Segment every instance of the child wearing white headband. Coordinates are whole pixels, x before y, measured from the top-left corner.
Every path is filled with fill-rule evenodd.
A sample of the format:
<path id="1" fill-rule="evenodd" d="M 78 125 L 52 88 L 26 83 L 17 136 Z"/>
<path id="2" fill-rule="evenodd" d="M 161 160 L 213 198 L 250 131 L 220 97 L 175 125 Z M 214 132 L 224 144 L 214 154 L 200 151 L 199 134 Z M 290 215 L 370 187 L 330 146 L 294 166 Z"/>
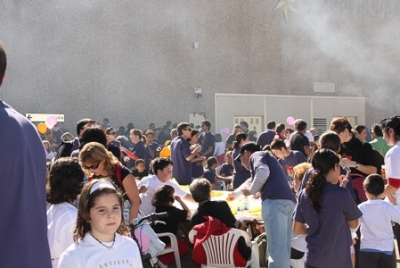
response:
<path id="1" fill-rule="evenodd" d="M 70 246 L 61 256 L 58 267 L 64 268 L 83 267 L 112 267 L 116 266 L 121 267 L 142 267 L 141 257 L 136 243 L 130 238 L 125 236 L 130 232 L 122 219 L 123 205 L 124 201 L 121 193 L 117 191 L 115 187 L 111 182 L 104 180 L 93 180 L 83 188 L 80 199 L 76 226 L 74 232 L 75 243 Z"/>

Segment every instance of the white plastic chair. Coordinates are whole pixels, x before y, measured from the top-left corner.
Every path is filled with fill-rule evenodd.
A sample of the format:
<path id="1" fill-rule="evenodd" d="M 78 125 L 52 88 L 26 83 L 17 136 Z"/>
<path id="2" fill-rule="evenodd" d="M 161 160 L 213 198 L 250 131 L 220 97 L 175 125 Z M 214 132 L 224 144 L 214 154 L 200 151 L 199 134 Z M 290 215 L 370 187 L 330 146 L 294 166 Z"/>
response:
<path id="1" fill-rule="evenodd" d="M 173 252 L 174 254 L 176 267 L 179 268 L 181 268 L 181 265 L 179 251 L 178 245 L 176 237 L 173 233 L 169 233 L 165 232 L 167 233 L 157 233 L 158 238 L 163 237 L 169 237 L 169 238 L 171 242 L 171 246 L 169 247 L 165 247 L 164 250 L 160 251 L 157 255 L 158 256 L 166 254 Z M 164 266 L 161 268 L 167 267 L 167 266 L 162 264 L 161 266 Z"/>
<path id="2" fill-rule="evenodd" d="M 244 237 L 247 245 L 251 246 L 251 242 L 248 234 L 244 231 L 237 229 L 232 228 L 226 233 L 222 235 L 216 236 L 212 235 L 206 240 L 202 244 L 204 248 L 206 255 L 207 261 L 207 265 L 203 265 L 200 267 L 204 268 L 235 267 L 234 262 L 234 249 L 237 242 L 240 237 Z M 189 233 L 189 238 L 192 243 L 194 240 L 195 230 L 191 230 Z M 250 259 L 247 263 L 245 267 L 247 267 L 251 264 L 258 263 L 258 259 L 253 261 Z"/>
<path id="3" fill-rule="evenodd" d="M 222 188 L 220 190 L 226 191 L 227 189 L 227 183 L 224 181 L 216 181 L 216 184 L 220 187 Z M 220 174 L 222 167 L 221 165 L 219 166 L 215 169 L 215 173 L 216 175 L 220 175 Z"/>

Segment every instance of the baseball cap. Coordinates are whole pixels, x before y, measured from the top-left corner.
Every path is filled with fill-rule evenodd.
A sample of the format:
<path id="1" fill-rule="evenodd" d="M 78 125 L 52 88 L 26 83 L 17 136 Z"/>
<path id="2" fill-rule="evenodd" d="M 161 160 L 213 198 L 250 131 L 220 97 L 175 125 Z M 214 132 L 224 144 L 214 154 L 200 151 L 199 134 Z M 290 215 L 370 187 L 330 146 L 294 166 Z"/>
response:
<path id="1" fill-rule="evenodd" d="M 253 153 L 257 151 L 261 151 L 261 149 L 259 145 L 254 142 L 246 142 L 240 149 L 240 153 L 234 160 L 238 161 L 239 162 L 241 161 L 240 158 L 242 154 L 246 151 L 251 151 L 249 152 Z"/>

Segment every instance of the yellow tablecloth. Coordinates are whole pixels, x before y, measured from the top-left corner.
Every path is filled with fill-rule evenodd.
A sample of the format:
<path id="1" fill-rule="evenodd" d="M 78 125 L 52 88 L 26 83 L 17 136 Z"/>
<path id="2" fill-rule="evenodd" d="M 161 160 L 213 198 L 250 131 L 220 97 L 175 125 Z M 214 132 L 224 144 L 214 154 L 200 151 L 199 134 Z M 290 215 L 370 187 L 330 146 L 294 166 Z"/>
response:
<path id="1" fill-rule="evenodd" d="M 228 204 L 236 218 L 240 220 L 262 220 L 261 213 L 261 199 L 255 199 L 251 196 L 248 197 L 249 203 L 249 212 L 238 212 L 238 207 L 241 207 L 243 210 L 243 202 L 244 196 L 242 200 L 228 200 L 228 195 L 233 192 L 226 191 L 222 191 L 214 190 L 211 193 L 211 200 L 225 200 Z M 184 191 L 189 191 L 189 186 L 180 186 Z M 198 208 L 197 207 L 189 206 L 190 209 L 194 211 Z"/>

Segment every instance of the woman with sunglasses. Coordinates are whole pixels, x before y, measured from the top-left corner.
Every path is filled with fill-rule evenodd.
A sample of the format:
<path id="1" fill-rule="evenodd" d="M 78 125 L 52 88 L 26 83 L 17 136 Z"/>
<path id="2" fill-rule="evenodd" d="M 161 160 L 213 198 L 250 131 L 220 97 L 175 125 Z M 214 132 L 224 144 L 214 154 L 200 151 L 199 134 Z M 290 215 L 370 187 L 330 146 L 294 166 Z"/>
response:
<path id="1" fill-rule="evenodd" d="M 120 151 L 121 145 L 120 141 L 117 140 L 117 133 L 115 129 L 111 127 L 108 127 L 105 132 L 106 133 L 107 145 L 107 149 L 110 151 L 120 160 L 122 156 Z"/>
<path id="2" fill-rule="evenodd" d="M 233 142 L 235 141 L 236 135 L 237 134 L 240 132 L 241 132 L 241 126 L 239 124 L 235 124 L 234 128 L 233 128 L 232 132 L 228 137 L 226 140 L 225 145 L 226 149 L 229 150 L 233 149 Z"/>
<path id="3" fill-rule="evenodd" d="M 117 133 L 115 129 L 111 127 L 110 127 L 105 130 L 107 140 L 107 144 L 113 143 L 113 144 L 117 146 L 119 143 L 120 145 L 119 141 L 116 140 L 117 136 Z"/>
<path id="4" fill-rule="evenodd" d="M 130 211 L 124 210 L 124 218 L 129 222 L 136 218 L 138 213 L 140 200 L 139 199 L 139 195 L 135 180 L 130 170 L 121 164 L 118 159 L 101 144 L 96 142 L 92 142 L 85 145 L 81 150 L 79 154 L 79 159 L 90 180 L 96 178 L 110 177 L 113 182 L 120 187 L 123 193 L 124 193 L 125 203 L 124 207 L 128 206 Z"/>

